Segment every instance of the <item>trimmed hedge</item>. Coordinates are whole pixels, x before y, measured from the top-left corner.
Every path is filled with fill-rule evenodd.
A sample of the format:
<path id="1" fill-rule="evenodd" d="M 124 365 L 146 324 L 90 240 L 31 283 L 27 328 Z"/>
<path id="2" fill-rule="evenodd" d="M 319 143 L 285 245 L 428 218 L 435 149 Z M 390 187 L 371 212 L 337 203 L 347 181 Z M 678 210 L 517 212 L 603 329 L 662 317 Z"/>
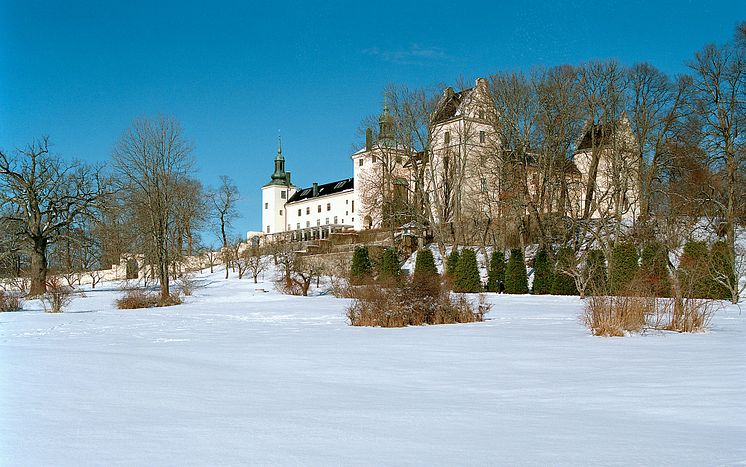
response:
<path id="1" fill-rule="evenodd" d="M 481 283 L 480 275 L 475 252 L 471 249 L 464 249 L 460 255 L 456 269 L 454 279 L 454 292 L 467 293 L 480 292 L 482 288 Z"/>
<path id="2" fill-rule="evenodd" d="M 360 283 L 371 277 L 372 270 L 372 266 L 369 255 L 368 248 L 364 246 L 359 246 L 355 248 L 352 259 L 350 274 L 350 280 L 354 283 Z"/>
<path id="3" fill-rule="evenodd" d="M 553 277 L 551 292 L 554 295 L 577 295 L 578 291 L 574 277 L 563 272 L 561 272 L 561 269 L 565 269 L 574 264 L 574 251 L 568 248 L 562 248 L 557 254 L 557 267 Z"/>
<path id="4" fill-rule="evenodd" d="M 639 269 L 637 249 L 633 243 L 618 243 L 612 250 L 612 255 L 610 263 L 609 282 L 609 289 L 612 294 L 616 294 L 625 293 L 631 284 Z"/>
<path id="5" fill-rule="evenodd" d="M 447 259 L 446 266 L 446 274 L 451 277 L 455 277 L 456 272 L 460 257 L 460 253 L 456 247 L 453 248 Z"/>
<path id="6" fill-rule="evenodd" d="M 504 252 L 502 251 L 494 250 L 491 256 L 488 273 L 487 290 L 491 292 L 501 292 L 500 287 L 504 286 L 506 265 Z"/>
<path id="7" fill-rule="evenodd" d="M 586 274 L 589 274 L 590 278 L 586 286 L 586 294 L 593 295 L 607 295 L 607 282 L 608 278 L 606 260 L 602 250 L 596 249 L 592 249 L 588 254 L 585 265 L 586 269 Z"/>
<path id="8" fill-rule="evenodd" d="M 641 256 L 640 277 L 650 289 L 654 296 L 659 297 L 669 297 L 671 294 L 671 286 L 668 268 L 668 253 L 664 245 L 658 242 L 651 242 L 646 244 L 643 248 Z"/>
<path id="9" fill-rule="evenodd" d="M 379 280 L 384 281 L 392 281 L 398 280 L 401 274 L 401 270 L 397 253 L 393 248 L 387 248 L 382 255 L 379 267 Z"/>
<path id="10" fill-rule="evenodd" d="M 523 251 L 522 249 L 512 249 L 510 257 L 506 267 L 505 278 L 505 292 L 511 294 L 528 294 L 528 282 Z"/>
<path id="11" fill-rule="evenodd" d="M 551 291 L 553 281 L 554 269 L 551 261 L 549 252 L 546 249 L 542 248 L 537 253 L 534 260 L 534 269 L 533 294 L 539 295 L 544 294 L 549 294 Z"/>

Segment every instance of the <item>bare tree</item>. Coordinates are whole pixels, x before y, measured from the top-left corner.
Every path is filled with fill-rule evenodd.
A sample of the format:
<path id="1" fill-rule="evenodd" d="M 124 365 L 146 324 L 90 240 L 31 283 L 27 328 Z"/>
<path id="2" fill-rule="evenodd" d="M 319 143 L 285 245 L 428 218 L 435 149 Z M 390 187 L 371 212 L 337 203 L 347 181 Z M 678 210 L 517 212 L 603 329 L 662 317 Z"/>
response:
<path id="1" fill-rule="evenodd" d="M 223 249 L 230 249 L 230 243 L 228 237 L 229 231 L 233 221 L 238 214 L 236 204 L 239 198 L 239 194 L 238 189 L 229 176 L 220 176 L 220 186 L 216 189 L 211 191 L 210 196 L 210 201 L 218 223 L 218 227 Z M 231 256 L 224 254 L 225 262 L 225 278 L 228 279 Z"/>
<path id="2" fill-rule="evenodd" d="M 258 276 L 266 269 L 267 265 L 266 259 L 263 255 L 261 249 L 256 247 L 245 248 L 241 254 L 242 261 L 245 261 L 246 267 L 251 273 L 255 284 L 258 282 Z"/>
<path id="3" fill-rule="evenodd" d="M 175 220 L 178 201 L 176 194 L 181 182 L 187 179 L 192 166 L 191 147 L 183 137 L 181 127 L 173 117 L 160 116 L 153 120 L 145 118 L 138 119 L 121 137 L 113 153 L 114 165 L 123 191 L 129 194 L 130 208 L 138 212 L 145 221 L 143 227 L 150 244 L 146 253 L 154 264 L 160 285 L 161 298 L 166 299 L 170 296 L 169 281 L 169 272 L 172 261 L 171 246 L 175 243 L 176 235 Z"/>
<path id="4" fill-rule="evenodd" d="M 742 172 L 745 158 L 742 145 L 743 127 L 746 123 L 746 48 L 731 44 L 721 46 L 709 45 L 696 54 L 689 66 L 694 71 L 694 86 L 697 112 L 702 119 L 704 136 L 703 143 L 709 162 L 721 176 L 720 196 L 714 200 L 725 224 L 725 234 L 731 268 L 736 266 L 736 228 L 739 202 L 746 196 Z M 732 293 L 732 302 L 737 303 L 739 299 L 738 277 L 728 286 Z"/>
<path id="5" fill-rule="evenodd" d="M 76 162 L 68 163 L 50 154 L 47 138 L 43 138 L 10 156 L 0 150 L 0 208 L 4 213 L 4 221 L 20 241 L 27 245 L 31 259 L 31 278 L 30 295 L 35 296 L 45 293 L 47 286 L 48 260 L 48 249 L 62 238 L 66 229 L 81 218 L 94 216 L 96 204 L 104 185 L 99 170 Z"/>

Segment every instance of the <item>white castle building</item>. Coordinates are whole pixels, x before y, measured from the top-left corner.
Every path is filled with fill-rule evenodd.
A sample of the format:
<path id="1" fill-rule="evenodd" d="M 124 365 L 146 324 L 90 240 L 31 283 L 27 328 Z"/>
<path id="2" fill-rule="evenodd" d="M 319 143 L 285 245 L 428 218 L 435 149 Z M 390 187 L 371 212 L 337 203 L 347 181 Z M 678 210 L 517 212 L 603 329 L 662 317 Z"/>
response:
<path id="1" fill-rule="evenodd" d="M 367 229 L 381 227 L 386 207 L 377 201 L 384 190 L 388 193 L 400 191 L 404 202 L 414 183 L 413 160 L 425 165 L 429 177 L 423 182 L 435 222 L 460 222 L 453 212 L 468 211 L 471 216 L 483 214 L 493 216 L 495 194 L 507 189 L 504 168 L 489 166 L 497 160 L 506 161 L 510 158 L 484 157 L 501 151 L 500 138 L 494 128 L 496 110 L 490 98 L 487 80 L 479 78 L 474 87 L 456 93 L 451 87 L 445 90 L 431 121 L 429 155 L 411 154 L 396 143 L 394 119 L 385 104 L 379 119 L 379 133 L 374 143 L 370 128 L 366 133 L 366 146 L 351 155 L 353 177 L 298 189 L 292 182 L 290 172 L 285 170 L 285 160 L 279 143 L 270 181 L 262 187 L 262 232 L 248 232 L 248 238 L 281 234 L 300 240 L 325 238 L 332 232 Z M 564 168 L 570 189 L 564 194 L 567 212 L 579 217 L 584 211 L 597 212 L 599 205 L 609 204 L 610 178 L 605 175 L 608 146 L 620 138 L 598 137 L 601 127 L 591 125 L 584 130 L 576 146 L 575 156 Z M 636 174 L 630 174 L 623 196 L 625 214 L 637 212 Z M 520 177 L 525 177 L 530 197 L 534 196 L 537 190 L 533 169 L 529 166 Z M 624 118 L 622 132 L 625 141 L 630 141 L 629 123 Z M 454 172 L 461 173 L 461 178 L 454 184 Z M 457 185 L 457 192 L 443 195 L 454 188 L 451 184 Z M 444 203 L 458 204 L 458 209 L 451 208 Z M 589 194 L 595 198 L 589 209 Z"/>

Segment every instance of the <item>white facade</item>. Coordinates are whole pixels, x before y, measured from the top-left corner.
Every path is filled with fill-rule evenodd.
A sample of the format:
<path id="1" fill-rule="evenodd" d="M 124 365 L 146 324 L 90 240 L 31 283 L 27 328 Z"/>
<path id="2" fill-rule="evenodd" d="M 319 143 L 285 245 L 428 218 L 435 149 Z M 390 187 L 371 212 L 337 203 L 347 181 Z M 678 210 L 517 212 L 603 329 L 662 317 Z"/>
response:
<path id="1" fill-rule="evenodd" d="M 353 188 L 345 191 L 328 195 L 314 197 L 289 203 L 285 205 L 287 213 L 286 231 L 299 230 L 330 225 L 354 227 L 355 223 L 355 192 Z"/>
<path id="2" fill-rule="evenodd" d="M 285 206 L 288 200 L 296 191 L 295 187 L 289 186 L 267 185 L 262 188 L 262 232 L 265 234 L 273 234 L 287 231 L 285 228 L 288 224 L 288 215 Z"/>

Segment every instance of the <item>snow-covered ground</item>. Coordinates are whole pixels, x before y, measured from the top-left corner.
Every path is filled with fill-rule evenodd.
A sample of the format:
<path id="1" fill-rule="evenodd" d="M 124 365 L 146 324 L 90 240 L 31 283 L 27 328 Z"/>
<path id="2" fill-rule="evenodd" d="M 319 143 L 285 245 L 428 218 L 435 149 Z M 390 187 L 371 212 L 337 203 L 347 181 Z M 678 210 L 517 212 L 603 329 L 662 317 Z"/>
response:
<path id="1" fill-rule="evenodd" d="M 324 296 L 306 298 L 259 292 L 249 279 L 223 281 L 219 273 L 200 276 L 205 285 L 179 307 L 131 311 L 112 309 L 119 291 L 108 283 L 76 301 L 64 314 L 43 314 L 36 302 L 27 302 L 25 313 L 0 313 L 0 465 L 505 465 L 528 464 L 551 465 L 731 465 L 746 462 L 746 317 L 735 307 L 722 308 L 709 331 L 702 334 L 659 333 L 622 338 L 592 338 L 578 319 L 583 304 L 573 297 L 489 296 L 494 306 L 485 323 L 393 329 L 349 327 L 343 315 L 347 300 Z"/>

